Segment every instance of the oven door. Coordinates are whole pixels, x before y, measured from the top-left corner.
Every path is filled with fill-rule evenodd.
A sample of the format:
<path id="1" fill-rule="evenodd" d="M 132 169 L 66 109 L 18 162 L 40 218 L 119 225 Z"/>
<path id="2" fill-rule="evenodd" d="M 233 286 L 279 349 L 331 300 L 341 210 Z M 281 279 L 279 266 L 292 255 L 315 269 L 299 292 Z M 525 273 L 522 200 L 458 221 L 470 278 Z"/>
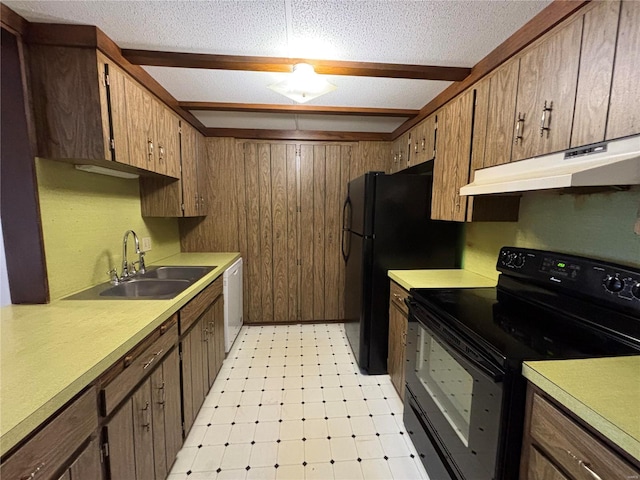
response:
<path id="1" fill-rule="evenodd" d="M 410 301 L 410 310 L 406 349 L 406 386 L 426 418 L 425 427 L 434 429 L 428 434 L 441 459 L 446 463 L 452 479 L 489 480 L 495 478 L 498 448 L 500 435 L 499 431 L 503 409 L 503 371 L 485 359 L 476 347 L 420 305 Z M 424 466 L 429 474 L 429 464 Z"/>

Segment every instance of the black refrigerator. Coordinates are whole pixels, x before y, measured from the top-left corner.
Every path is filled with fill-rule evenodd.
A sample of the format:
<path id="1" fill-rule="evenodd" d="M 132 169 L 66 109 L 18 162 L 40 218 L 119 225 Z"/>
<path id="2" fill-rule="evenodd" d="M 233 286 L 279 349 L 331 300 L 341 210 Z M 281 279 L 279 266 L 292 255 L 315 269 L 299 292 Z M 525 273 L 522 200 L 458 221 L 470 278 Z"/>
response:
<path id="1" fill-rule="evenodd" d="M 434 221 L 430 220 L 432 181 L 432 175 L 388 175 L 382 172 L 370 172 L 348 183 L 348 196 L 343 208 L 343 225 L 342 252 L 345 263 L 345 330 L 359 367 L 366 374 L 383 374 L 387 372 L 389 305 L 389 281 L 387 271 L 393 269 L 442 269 L 459 267 L 462 236 L 462 225 L 454 222 Z"/>

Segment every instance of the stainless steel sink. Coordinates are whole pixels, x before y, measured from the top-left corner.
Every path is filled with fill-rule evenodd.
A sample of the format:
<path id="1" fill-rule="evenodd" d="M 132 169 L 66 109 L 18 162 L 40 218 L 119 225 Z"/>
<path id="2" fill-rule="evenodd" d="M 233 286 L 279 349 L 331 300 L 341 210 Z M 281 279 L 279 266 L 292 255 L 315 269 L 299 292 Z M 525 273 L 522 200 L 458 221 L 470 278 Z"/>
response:
<path id="1" fill-rule="evenodd" d="M 149 268 L 145 274 L 139 275 L 140 278 L 151 279 L 182 279 L 194 282 L 217 267 L 215 266 L 163 266 L 155 268 Z"/>
<path id="2" fill-rule="evenodd" d="M 88 289 L 68 297 L 67 300 L 87 300 L 128 299 L 153 300 L 170 299 L 176 296 L 205 275 L 213 270 L 217 266 L 162 266 L 148 268 L 144 274 L 139 274 L 116 285 L 105 283 Z"/>
<path id="3" fill-rule="evenodd" d="M 131 297 L 153 299 L 165 299 L 172 298 L 190 286 L 192 282 L 185 279 L 133 279 L 128 281 L 111 287 L 98 294 L 103 297 Z"/>

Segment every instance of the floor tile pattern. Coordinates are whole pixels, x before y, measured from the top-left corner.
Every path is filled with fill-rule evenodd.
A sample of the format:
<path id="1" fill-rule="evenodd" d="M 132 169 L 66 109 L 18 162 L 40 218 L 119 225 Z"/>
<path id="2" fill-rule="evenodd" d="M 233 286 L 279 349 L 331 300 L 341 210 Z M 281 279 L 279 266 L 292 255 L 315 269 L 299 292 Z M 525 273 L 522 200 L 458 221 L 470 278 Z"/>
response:
<path id="1" fill-rule="evenodd" d="M 174 464 L 168 480 L 251 480 L 255 479 L 330 480 L 386 479 L 395 480 L 429 480 L 402 423 L 403 405 L 387 376 L 366 376 L 359 372 L 341 324 L 316 324 L 314 325 L 244 326 L 226 360 Z"/>

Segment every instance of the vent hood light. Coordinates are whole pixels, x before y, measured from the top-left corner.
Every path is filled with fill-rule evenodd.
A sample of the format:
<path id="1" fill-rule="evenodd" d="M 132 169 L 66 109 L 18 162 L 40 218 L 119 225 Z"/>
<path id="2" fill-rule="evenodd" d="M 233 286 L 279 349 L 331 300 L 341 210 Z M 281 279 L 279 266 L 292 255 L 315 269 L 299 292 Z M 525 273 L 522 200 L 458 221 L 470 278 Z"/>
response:
<path id="1" fill-rule="evenodd" d="M 315 72 L 312 66 L 308 64 L 301 63 L 293 66 L 293 72 L 289 75 L 287 79 L 279 83 L 269 86 L 270 89 L 287 97 L 299 103 L 303 103 L 335 90 L 337 87 L 326 80 Z"/>
<path id="2" fill-rule="evenodd" d="M 460 189 L 460 196 L 529 191 L 573 187 L 606 186 L 640 185 L 640 135 L 600 143 L 556 153 L 478 170 L 475 172 L 474 181 Z"/>
<path id="3" fill-rule="evenodd" d="M 137 174 L 108 169 L 103 167 L 92 165 L 75 165 L 75 169 L 86 172 L 93 173 L 110 176 L 127 179 L 135 179 L 139 177 Z"/>

